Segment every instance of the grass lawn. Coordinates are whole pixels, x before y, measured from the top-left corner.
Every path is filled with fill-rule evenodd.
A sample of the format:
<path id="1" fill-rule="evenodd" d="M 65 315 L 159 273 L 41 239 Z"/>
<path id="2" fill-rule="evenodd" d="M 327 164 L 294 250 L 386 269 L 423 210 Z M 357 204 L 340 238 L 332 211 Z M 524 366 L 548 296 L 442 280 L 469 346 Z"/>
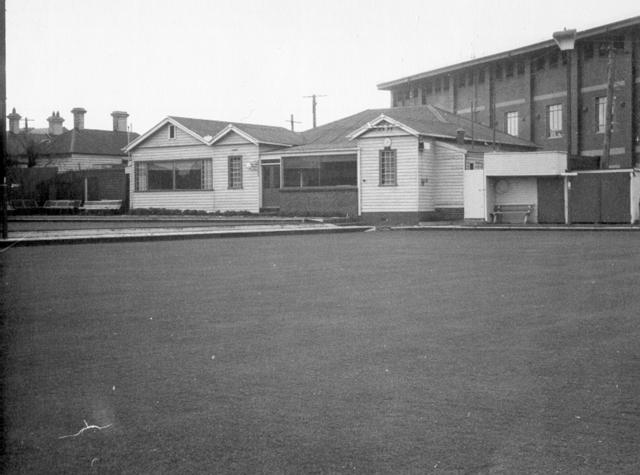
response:
<path id="1" fill-rule="evenodd" d="M 4 472 L 16 473 L 640 473 L 640 257 L 637 234 L 628 232 L 436 232 L 399 232 L 13 248 L 0 255 L 5 441 Z M 67 438 L 83 428 L 83 422 L 108 427 Z"/>

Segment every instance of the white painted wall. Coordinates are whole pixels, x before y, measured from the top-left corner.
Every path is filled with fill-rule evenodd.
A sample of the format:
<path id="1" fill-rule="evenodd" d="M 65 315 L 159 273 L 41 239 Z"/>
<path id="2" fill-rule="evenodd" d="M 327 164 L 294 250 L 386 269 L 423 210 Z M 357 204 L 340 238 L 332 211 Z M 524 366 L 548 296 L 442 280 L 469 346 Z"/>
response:
<path id="1" fill-rule="evenodd" d="M 436 177 L 434 170 L 434 143 L 431 141 L 425 141 L 423 151 L 419 153 L 418 160 L 418 171 L 419 175 L 418 192 L 418 211 L 434 211 L 434 201 Z"/>
<path id="2" fill-rule="evenodd" d="M 640 220 L 640 173 L 636 172 L 631 173 L 630 184 L 631 204 L 630 202 L 631 210 L 631 221 L 632 223 L 636 222 Z"/>
<path id="3" fill-rule="evenodd" d="M 361 207 L 363 213 L 372 212 L 418 212 L 418 191 L 419 185 L 418 162 L 418 139 L 410 135 L 396 135 L 391 138 L 391 148 L 396 150 L 397 166 L 397 186 L 379 186 L 379 151 L 384 149 L 384 136 L 362 135 L 357 141 L 361 151 Z"/>
<path id="4" fill-rule="evenodd" d="M 567 158 L 564 152 L 545 151 L 543 152 L 494 152 L 486 153 L 484 159 L 485 176 L 532 176 L 559 175 L 567 170 Z"/>
<path id="5" fill-rule="evenodd" d="M 249 171 L 245 164 L 258 159 L 258 147 L 252 144 L 236 134 L 232 133 L 213 146 L 208 146 L 177 129 L 175 141 L 168 139 L 168 127 L 163 127 L 132 152 L 132 162 L 141 161 L 183 160 L 196 159 L 212 159 L 212 176 L 213 190 L 189 191 L 135 192 L 135 176 L 131 174 L 131 208 L 149 208 L 192 209 L 210 211 L 245 211 L 258 212 L 260 205 L 260 167 Z M 243 159 L 243 187 L 239 189 L 228 189 L 228 159 L 229 155 L 241 155 Z"/>
<path id="6" fill-rule="evenodd" d="M 481 169 L 476 169 L 472 170 L 464 170 L 464 219 L 485 219 L 486 214 L 485 203 L 485 180 L 484 171 Z"/>
<path id="7" fill-rule="evenodd" d="M 465 153 L 452 147 L 435 142 L 434 167 L 435 180 L 434 187 L 434 206 L 437 208 L 463 208 L 464 204 L 464 161 Z"/>

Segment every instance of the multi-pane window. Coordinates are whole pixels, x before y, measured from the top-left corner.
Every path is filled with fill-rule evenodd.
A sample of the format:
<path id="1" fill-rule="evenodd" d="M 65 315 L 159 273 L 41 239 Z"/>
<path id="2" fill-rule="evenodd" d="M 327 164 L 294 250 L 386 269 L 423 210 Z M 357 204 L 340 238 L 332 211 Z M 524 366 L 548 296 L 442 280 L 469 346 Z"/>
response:
<path id="1" fill-rule="evenodd" d="M 397 185 L 397 169 L 396 150 L 392 149 L 386 148 L 379 151 L 379 164 L 380 178 L 379 182 L 381 186 Z"/>
<path id="2" fill-rule="evenodd" d="M 550 138 L 562 137 L 563 126 L 562 125 L 562 111 L 563 107 L 562 104 L 555 104 L 547 106 L 547 136 Z"/>
<path id="3" fill-rule="evenodd" d="M 242 156 L 237 155 L 233 156 L 228 156 L 228 189 L 242 189 Z"/>
<path id="4" fill-rule="evenodd" d="M 165 191 L 188 190 L 208 190 L 212 188 L 211 160 L 175 160 L 171 161 L 161 161 L 135 162 L 135 191 Z"/>
<path id="5" fill-rule="evenodd" d="M 348 186 L 357 186 L 357 156 L 348 154 L 350 155 L 330 155 L 311 157 L 289 157 L 283 158 L 282 165 L 283 175 L 284 181 L 283 185 L 287 188 L 294 187 L 298 188 L 319 187 Z"/>
<path id="6" fill-rule="evenodd" d="M 518 111 L 510 111 L 505 114 L 506 131 L 509 135 L 518 136 Z"/>
<path id="7" fill-rule="evenodd" d="M 604 133 L 606 128 L 606 115 L 607 97 L 596 97 L 596 133 Z"/>

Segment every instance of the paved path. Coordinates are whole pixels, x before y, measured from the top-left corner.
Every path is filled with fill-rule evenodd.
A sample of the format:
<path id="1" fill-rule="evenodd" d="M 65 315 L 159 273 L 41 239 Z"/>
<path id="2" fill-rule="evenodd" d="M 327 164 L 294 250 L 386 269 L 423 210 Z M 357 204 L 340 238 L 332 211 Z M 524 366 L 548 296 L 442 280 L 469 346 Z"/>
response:
<path id="1" fill-rule="evenodd" d="M 66 244 L 99 242 L 164 240 L 262 236 L 269 235 L 330 233 L 361 232 L 372 228 L 368 226 L 339 226 L 323 223 L 302 223 L 298 224 L 285 224 L 263 225 L 255 224 L 223 226 L 155 227 L 144 227 L 89 229 L 73 229 L 30 231 L 16 231 L 10 232 L 7 240 L 0 240 L 0 245 L 4 248 L 20 245 Z"/>

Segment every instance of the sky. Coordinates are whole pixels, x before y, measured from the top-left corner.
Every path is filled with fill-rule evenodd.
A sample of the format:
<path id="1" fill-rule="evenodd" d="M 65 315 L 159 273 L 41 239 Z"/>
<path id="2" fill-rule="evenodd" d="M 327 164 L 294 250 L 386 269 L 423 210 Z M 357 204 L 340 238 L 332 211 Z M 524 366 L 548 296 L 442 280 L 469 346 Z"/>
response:
<path id="1" fill-rule="evenodd" d="M 7 112 L 15 107 L 18 113 L 29 119 L 29 127 L 46 127 L 51 111 L 60 111 L 65 126 L 72 127 L 72 107 L 86 108 L 85 124 L 86 128 L 112 129 L 111 111 L 126 110 L 134 132 L 143 133 L 169 115 L 290 127 L 289 116 L 294 114 L 296 131 L 312 128 L 311 99 L 304 96 L 318 95 L 317 113 L 318 126 L 365 109 L 390 106 L 389 92 L 376 89 L 380 83 L 478 57 L 550 39 L 553 32 L 567 27 L 581 30 L 640 15 L 639 0 L 560 0 L 547 1 L 459 0 L 450 2 L 423 0 L 324 0 L 320 1 L 288 0 L 6 0 L 7 84 Z"/>

